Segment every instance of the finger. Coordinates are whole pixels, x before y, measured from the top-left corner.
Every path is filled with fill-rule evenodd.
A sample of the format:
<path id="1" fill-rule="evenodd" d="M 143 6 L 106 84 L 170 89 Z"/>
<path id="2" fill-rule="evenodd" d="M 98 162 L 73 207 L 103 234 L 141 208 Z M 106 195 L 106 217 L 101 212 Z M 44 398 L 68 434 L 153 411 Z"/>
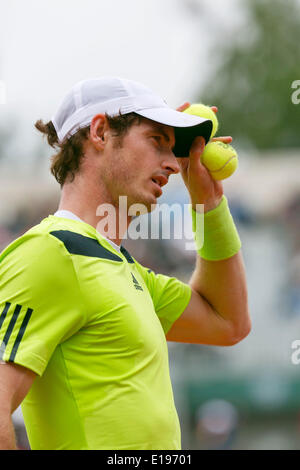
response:
<path id="1" fill-rule="evenodd" d="M 218 107 L 214 106 L 212 106 L 211 108 L 216 114 L 218 111 Z"/>
<path id="2" fill-rule="evenodd" d="M 190 103 L 188 102 L 183 103 L 185 104 L 180 105 L 177 109 L 177 111 L 180 111 L 181 112 L 188 108 L 190 105 Z"/>
<path id="3" fill-rule="evenodd" d="M 205 146 L 205 139 L 201 136 L 197 137 L 196 137 L 190 149 L 189 158 L 190 162 L 193 163 L 200 160 L 201 154 L 203 153 Z"/>
<path id="4" fill-rule="evenodd" d="M 231 143 L 233 140 L 234 139 L 230 136 L 222 136 L 224 137 L 219 137 L 213 138 L 212 137 L 211 142 L 216 141 L 220 141 L 226 143 Z"/>

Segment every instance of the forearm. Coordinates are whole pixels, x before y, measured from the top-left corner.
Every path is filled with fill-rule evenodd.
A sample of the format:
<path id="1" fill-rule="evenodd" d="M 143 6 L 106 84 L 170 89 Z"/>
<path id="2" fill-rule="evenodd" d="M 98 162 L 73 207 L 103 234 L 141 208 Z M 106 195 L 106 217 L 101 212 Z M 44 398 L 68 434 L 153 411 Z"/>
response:
<path id="1" fill-rule="evenodd" d="M 230 258 L 219 261 L 209 261 L 197 255 L 196 268 L 190 280 L 191 287 L 203 297 L 212 307 L 216 313 L 232 326 L 233 334 L 238 338 L 246 336 L 250 329 L 251 323 L 249 314 L 246 275 L 242 254 L 240 250 L 239 252 Z"/>
<path id="2" fill-rule="evenodd" d="M 192 228 L 195 237 L 197 256 L 196 268 L 189 282 L 193 290 L 191 298 L 191 305 L 188 311 L 192 319 L 191 324 L 202 331 L 194 335 L 190 330 L 186 336 L 195 338 L 195 342 L 210 344 L 228 345 L 236 343 L 248 334 L 250 330 L 250 322 L 247 297 L 246 276 L 241 251 L 241 241 L 228 206 L 228 201 L 224 194 L 222 182 L 213 178 L 201 161 L 201 156 L 205 148 L 205 141 L 203 137 L 197 137 L 190 148 L 189 159 L 182 159 L 181 166 L 181 173 L 190 196 L 192 221 Z M 233 139 L 229 136 L 212 139 L 228 143 Z"/>
<path id="3" fill-rule="evenodd" d="M 216 320 L 217 330 L 223 331 L 223 335 L 233 344 L 244 337 L 249 333 L 251 325 L 248 304 L 247 286 L 245 269 L 241 249 L 241 241 L 229 209 L 226 197 L 223 196 L 221 202 L 213 209 L 207 212 L 197 220 L 196 213 L 192 212 L 194 230 L 198 254 L 197 255 L 196 267 L 190 281 L 191 287 L 208 302 L 213 311 L 217 316 Z M 204 224 L 198 224 L 199 219 Z"/>
<path id="4" fill-rule="evenodd" d="M 2 413 L 0 410 L 0 450 L 17 450 L 15 435 L 13 423 L 11 417 L 8 413 Z"/>

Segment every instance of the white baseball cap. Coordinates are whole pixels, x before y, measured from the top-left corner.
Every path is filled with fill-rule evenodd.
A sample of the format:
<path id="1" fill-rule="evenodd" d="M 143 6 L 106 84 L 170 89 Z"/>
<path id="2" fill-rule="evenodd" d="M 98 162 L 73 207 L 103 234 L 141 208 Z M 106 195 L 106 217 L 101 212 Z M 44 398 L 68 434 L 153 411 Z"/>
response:
<path id="1" fill-rule="evenodd" d="M 177 111 L 169 107 L 164 100 L 147 87 L 135 81 L 113 77 L 101 77 L 82 81 L 78 83 L 67 93 L 52 120 L 58 136 L 59 142 L 63 143 L 80 129 L 89 126 L 94 116 L 100 113 L 107 114 L 112 117 L 122 114 L 135 113 L 141 116 L 162 124 L 174 127 L 176 144 L 173 150 L 176 157 L 187 157 L 194 138 L 198 136 L 203 136 L 207 144 L 210 138 L 212 130 L 212 121 L 207 119 Z"/>

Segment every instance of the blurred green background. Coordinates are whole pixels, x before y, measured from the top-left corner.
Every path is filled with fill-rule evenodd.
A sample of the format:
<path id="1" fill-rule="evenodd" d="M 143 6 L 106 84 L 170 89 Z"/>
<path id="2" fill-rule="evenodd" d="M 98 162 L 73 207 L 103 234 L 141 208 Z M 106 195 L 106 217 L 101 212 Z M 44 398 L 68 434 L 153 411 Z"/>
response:
<path id="1" fill-rule="evenodd" d="M 1 249 L 43 218 L 56 211 L 59 198 L 59 186 L 49 175 L 49 150 L 34 130 L 33 123 L 39 118 L 50 119 L 64 93 L 78 80 L 99 75 L 117 75 L 141 81 L 155 89 L 175 108 L 185 100 L 218 106 L 219 135 L 231 135 L 240 160 L 238 171 L 223 184 L 241 238 L 248 282 L 250 310 L 253 324 L 251 334 L 238 345 L 228 348 L 172 343 L 168 343 L 171 375 L 177 408 L 182 428 L 182 445 L 184 449 L 300 449 L 300 364 L 292 360 L 292 343 L 300 338 L 300 93 L 300 32 L 300 2 L 296 0 L 230 0 L 226 1 L 176 0 L 112 1 L 108 4 L 94 0 L 71 2 L 45 1 L 42 6 L 35 0 L 27 0 L 23 5 L 14 0 L 2 8 L 0 39 L 0 81 L 5 99 L 0 100 L 0 243 Z M 125 240 L 124 245 L 143 264 L 155 270 L 188 281 L 194 266 L 195 254 L 185 250 L 184 240 Z M 160 202 L 188 204 L 188 196 L 180 178 L 177 174 L 172 178 Z M 28 448 L 21 412 L 17 410 L 14 417 L 20 448 Z"/>

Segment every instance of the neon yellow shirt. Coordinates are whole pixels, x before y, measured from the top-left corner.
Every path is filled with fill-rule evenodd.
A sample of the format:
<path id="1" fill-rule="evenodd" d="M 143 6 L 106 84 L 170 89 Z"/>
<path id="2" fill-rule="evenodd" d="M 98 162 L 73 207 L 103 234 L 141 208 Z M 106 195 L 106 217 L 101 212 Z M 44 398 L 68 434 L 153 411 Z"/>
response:
<path id="1" fill-rule="evenodd" d="M 142 266 L 122 247 L 120 253 L 89 224 L 75 220 L 49 216 L 7 247 L 0 256 L 0 359 L 27 367 L 38 374 L 29 393 L 22 404 L 22 409 L 31 449 L 181 449 L 180 427 L 174 401 L 169 371 L 167 342 L 165 336 L 173 323 L 185 309 L 191 297 L 191 288 L 177 279 L 153 272 Z"/>

